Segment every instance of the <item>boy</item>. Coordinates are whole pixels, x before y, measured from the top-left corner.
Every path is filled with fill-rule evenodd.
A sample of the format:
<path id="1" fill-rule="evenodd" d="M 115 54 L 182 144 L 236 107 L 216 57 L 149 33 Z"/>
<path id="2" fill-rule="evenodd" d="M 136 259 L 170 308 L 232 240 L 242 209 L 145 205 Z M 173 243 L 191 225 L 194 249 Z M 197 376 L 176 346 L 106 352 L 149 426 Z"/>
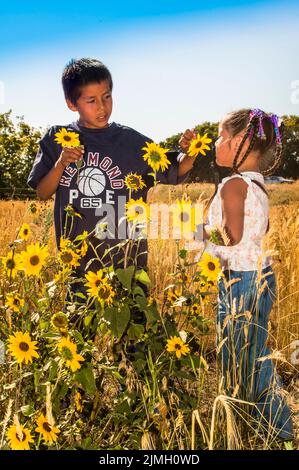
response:
<path id="1" fill-rule="evenodd" d="M 52 126 L 40 141 L 40 147 L 28 179 L 28 184 L 37 191 L 37 196 L 44 201 L 55 194 L 54 219 L 55 223 L 56 241 L 59 248 L 61 236 L 65 234 L 72 240 L 85 231 L 94 233 L 88 237 L 88 250 L 77 271 L 78 277 L 82 277 L 87 270 L 96 271 L 105 266 L 123 267 L 123 250 L 112 250 L 108 255 L 103 256 L 106 249 L 115 245 L 128 236 L 122 219 L 129 192 L 124 183 L 125 177 L 130 173 L 136 173 L 142 177 L 147 186 L 131 194 L 133 198 L 146 200 L 147 192 L 153 184 L 153 177 L 146 174 L 152 171 L 142 157 L 145 152 L 141 149 L 151 140 L 131 128 L 109 121 L 112 111 L 112 77 L 105 65 L 94 59 L 84 58 L 77 60 L 71 60 L 64 69 L 62 77 L 62 84 L 67 105 L 70 110 L 79 113 L 79 119 L 67 126 Z M 168 152 L 167 157 L 172 163 L 164 173 L 158 172 L 157 179 L 163 184 L 177 184 L 184 180 L 193 166 L 194 158 L 188 157 L 179 161 L 178 152 Z M 63 127 L 79 135 L 80 143 L 85 148 L 62 147 L 55 136 Z M 135 261 L 139 268 L 145 268 L 147 264 L 147 242 L 144 238 L 138 247 L 138 253 L 134 252 L 131 260 Z M 80 216 L 74 217 L 68 227 L 65 209 L 70 204 Z M 97 226 L 104 227 L 105 221 L 109 230 L 97 230 Z M 77 165 L 80 160 L 81 166 L 78 171 Z M 99 259 L 94 260 L 96 252 Z"/>

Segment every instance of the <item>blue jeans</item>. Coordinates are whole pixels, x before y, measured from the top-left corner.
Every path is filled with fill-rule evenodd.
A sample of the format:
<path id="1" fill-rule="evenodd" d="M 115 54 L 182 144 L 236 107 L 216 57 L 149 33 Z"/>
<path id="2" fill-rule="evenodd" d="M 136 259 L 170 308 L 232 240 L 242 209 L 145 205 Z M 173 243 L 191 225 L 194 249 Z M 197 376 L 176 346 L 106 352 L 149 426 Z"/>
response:
<path id="1" fill-rule="evenodd" d="M 261 424 L 261 428 L 265 431 L 271 426 L 271 430 L 284 439 L 292 439 L 293 433 L 290 410 L 281 392 L 282 384 L 272 360 L 268 358 L 261 361 L 258 359 L 269 355 L 270 351 L 266 344 L 268 336 L 268 322 L 271 309 L 276 296 L 276 280 L 271 265 L 263 269 L 259 280 L 257 271 L 224 271 L 226 284 L 222 277 L 218 285 L 219 289 L 217 321 L 216 327 L 217 331 L 216 335 L 225 390 L 228 395 L 234 394 L 237 398 L 254 403 L 256 407 L 251 407 L 255 416 Z"/>

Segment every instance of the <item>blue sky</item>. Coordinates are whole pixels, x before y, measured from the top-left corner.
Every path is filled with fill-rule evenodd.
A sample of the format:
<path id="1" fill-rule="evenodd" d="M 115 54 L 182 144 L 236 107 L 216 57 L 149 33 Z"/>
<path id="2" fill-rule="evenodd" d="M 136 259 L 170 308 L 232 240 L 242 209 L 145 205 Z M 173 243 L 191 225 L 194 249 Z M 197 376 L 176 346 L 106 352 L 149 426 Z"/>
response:
<path id="1" fill-rule="evenodd" d="M 14 115 L 23 115 L 29 124 L 44 127 L 54 124 L 68 124 L 77 116 L 66 108 L 60 84 L 60 78 L 63 67 L 70 58 L 87 56 L 99 58 L 110 68 L 114 81 L 114 105 L 113 120 L 134 127 L 157 141 L 206 120 L 217 121 L 228 111 L 244 106 L 259 107 L 280 114 L 299 114 L 299 104 L 291 100 L 292 83 L 299 80 L 299 1 L 189 1 L 165 0 L 146 2 L 136 1 L 122 2 L 115 0 L 111 3 L 99 1 L 77 2 L 76 1 L 53 2 L 11 2 L 1 6 L 0 53 L 0 113 L 12 108 Z"/>

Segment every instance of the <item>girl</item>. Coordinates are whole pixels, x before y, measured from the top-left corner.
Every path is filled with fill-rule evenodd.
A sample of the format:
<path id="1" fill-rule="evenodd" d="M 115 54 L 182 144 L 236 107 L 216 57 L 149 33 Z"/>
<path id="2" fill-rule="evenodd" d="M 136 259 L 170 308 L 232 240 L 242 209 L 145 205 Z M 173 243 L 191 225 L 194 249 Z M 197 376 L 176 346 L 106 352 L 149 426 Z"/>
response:
<path id="1" fill-rule="evenodd" d="M 276 293 L 276 282 L 271 263 L 271 258 L 262 254 L 262 239 L 269 228 L 268 215 L 268 199 L 263 176 L 272 173 L 281 162 L 282 148 L 277 115 L 269 115 L 258 109 L 243 109 L 228 114 L 219 124 L 219 136 L 216 142 L 216 162 L 218 166 L 229 168 L 229 176 L 225 177 L 218 186 L 209 204 L 208 224 L 204 224 L 202 233 L 206 244 L 205 251 L 214 257 L 219 258 L 223 273 L 218 284 L 219 289 L 217 323 L 217 346 L 220 353 L 223 382 L 226 393 L 255 404 L 253 411 L 263 430 L 269 430 L 284 439 L 291 439 L 293 434 L 290 411 L 284 399 L 280 380 L 270 357 L 270 352 L 267 345 L 269 315 Z M 195 134 L 187 129 L 180 140 L 181 149 L 186 152 Z M 215 227 L 221 227 L 218 238 L 215 239 Z"/>

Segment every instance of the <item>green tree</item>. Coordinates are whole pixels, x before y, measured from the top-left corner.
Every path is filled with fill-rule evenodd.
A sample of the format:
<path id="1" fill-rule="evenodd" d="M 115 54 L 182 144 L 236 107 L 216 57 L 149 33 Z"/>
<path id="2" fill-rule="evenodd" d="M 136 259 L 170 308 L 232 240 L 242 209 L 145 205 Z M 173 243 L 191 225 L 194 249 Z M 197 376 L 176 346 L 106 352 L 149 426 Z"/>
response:
<path id="1" fill-rule="evenodd" d="M 290 116 L 283 116 L 284 129 L 283 132 L 283 163 L 280 169 L 277 170 L 276 173 L 285 177 L 291 177 L 295 179 L 299 177 L 299 116 L 292 115 Z"/>
<path id="2" fill-rule="evenodd" d="M 16 124 L 12 121 L 11 110 L 7 112 L 0 114 L 0 197 L 13 197 L 11 196 L 23 197 L 30 194 L 30 190 L 27 185 L 27 178 L 31 169 L 32 165 L 38 149 L 38 142 L 41 137 L 41 130 L 31 127 L 25 122 L 23 117 L 16 117 Z"/>

